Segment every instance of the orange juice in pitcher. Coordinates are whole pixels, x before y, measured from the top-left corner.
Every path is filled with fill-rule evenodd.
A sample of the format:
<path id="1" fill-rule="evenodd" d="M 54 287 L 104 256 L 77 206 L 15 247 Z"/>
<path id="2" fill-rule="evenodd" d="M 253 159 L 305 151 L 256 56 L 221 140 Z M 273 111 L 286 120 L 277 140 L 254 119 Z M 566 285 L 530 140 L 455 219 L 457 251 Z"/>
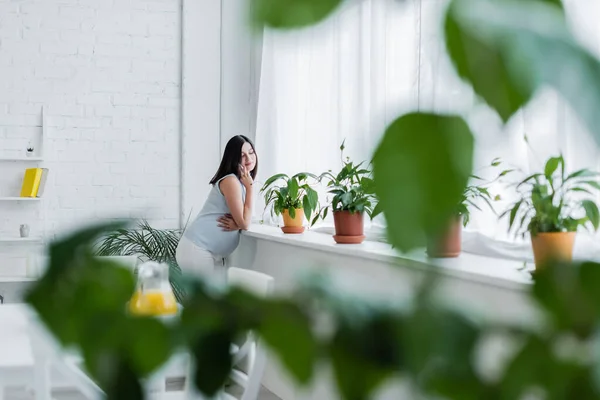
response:
<path id="1" fill-rule="evenodd" d="M 140 266 L 138 272 L 138 280 L 136 289 L 129 303 L 129 310 L 132 314 L 150 316 L 163 316 L 176 314 L 178 310 L 178 305 L 170 284 L 168 276 L 168 265 L 154 262 L 147 262 Z"/>

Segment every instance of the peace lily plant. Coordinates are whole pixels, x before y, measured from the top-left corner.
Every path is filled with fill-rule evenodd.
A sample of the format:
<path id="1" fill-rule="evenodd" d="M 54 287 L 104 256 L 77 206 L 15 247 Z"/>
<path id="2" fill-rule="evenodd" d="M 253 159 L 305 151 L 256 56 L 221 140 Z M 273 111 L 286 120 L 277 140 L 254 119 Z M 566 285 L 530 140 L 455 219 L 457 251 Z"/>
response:
<path id="1" fill-rule="evenodd" d="M 335 175 L 331 170 L 321 174 L 320 181 L 326 181 L 327 192 L 333 196 L 330 203 L 321 209 L 315 220 L 319 218 L 325 219 L 330 207 L 334 217 L 335 232 L 334 239 L 337 243 L 355 244 L 360 243 L 365 239 L 364 232 L 364 213 L 373 218 L 380 212 L 376 207 L 375 187 L 371 169 L 365 166 L 363 162 L 356 164 L 348 157 L 344 157 L 345 141 L 340 147 L 342 162 L 342 169 Z"/>
<path id="2" fill-rule="evenodd" d="M 440 234 L 429 236 L 427 244 L 427 252 L 429 256 L 434 258 L 457 257 L 461 252 L 461 247 L 462 229 L 469 224 L 472 209 L 482 211 L 482 206 L 487 207 L 493 212 L 496 213 L 492 203 L 501 199 L 499 194 L 493 195 L 490 191 L 490 186 L 513 171 L 510 169 L 505 169 L 495 174 L 492 180 L 487 180 L 477 175 L 471 175 L 470 180 L 464 189 L 462 195 L 450 221 Z M 501 160 L 497 157 L 489 164 L 488 168 L 498 169 L 501 165 Z"/>
<path id="3" fill-rule="evenodd" d="M 319 208 L 318 194 L 311 186 L 309 182 L 309 178 L 316 182 L 319 178 L 312 173 L 303 172 L 290 176 L 282 173 L 276 174 L 267 179 L 260 192 L 264 194 L 265 204 L 265 208 L 271 208 L 271 214 L 280 215 L 283 217 L 284 225 L 281 230 L 286 233 L 301 233 L 305 230 L 303 225 L 305 216 L 310 223 L 312 214 Z M 313 226 L 317 219 L 315 217 L 310 225 Z"/>
<path id="4" fill-rule="evenodd" d="M 597 230 L 600 223 L 600 216 L 597 204 L 592 198 L 596 196 L 600 186 L 598 179 L 599 174 L 588 169 L 580 169 L 570 174 L 566 173 L 565 161 L 562 155 L 557 157 L 552 157 L 547 160 L 543 171 L 532 174 L 516 184 L 516 189 L 520 196 L 519 200 L 501 215 L 509 215 L 509 229 L 524 237 L 526 233 L 530 233 L 536 268 L 552 260 L 571 261 L 575 237 L 578 229 L 583 226 Z"/>

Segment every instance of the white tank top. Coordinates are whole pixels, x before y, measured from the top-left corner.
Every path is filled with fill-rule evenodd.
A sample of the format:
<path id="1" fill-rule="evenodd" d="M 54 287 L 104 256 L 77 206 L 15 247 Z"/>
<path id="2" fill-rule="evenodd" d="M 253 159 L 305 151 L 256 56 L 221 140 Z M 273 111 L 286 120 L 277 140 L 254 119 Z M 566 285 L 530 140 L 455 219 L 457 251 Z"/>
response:
<path id="1" fill-rule="evenodd" d="M 217 181 L 213 186 L 202 209 L 197 216 L 187 227 L 183 235 L 190 240 L 197 246 L 210 252 L 215 256 L 220 257 L 227 257 L 235 250 L 239 243 L 240 234 L 239 231 L 223 231 L 218 225 L 217 219 L 230 211 L 224 196 L 220 190 L 219 185 L 221 181 L 227 177 L 232 176 L 237 178 L 235 174 L 229 174 Z M 242 189 L 242 202 L 245 202 L 246 190 L 243 184 L 239 182 Z"/>

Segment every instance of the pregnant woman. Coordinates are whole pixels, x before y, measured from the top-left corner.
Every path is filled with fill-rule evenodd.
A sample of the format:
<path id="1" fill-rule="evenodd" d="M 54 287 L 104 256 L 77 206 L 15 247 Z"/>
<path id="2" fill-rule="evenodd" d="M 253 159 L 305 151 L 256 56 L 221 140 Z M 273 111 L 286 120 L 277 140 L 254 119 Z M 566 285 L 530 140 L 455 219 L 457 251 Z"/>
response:
<path id="1" fill-rule="evenodd" d="M 252 213 L 253 181 L 257 172 L 258 162 L 253 143 L 246 136 L 238 135 L 231 138 L 226 145 L 220 165 L 216 173 L 210 182 L 212 187 L 205 203 L 198 215 L 187 227 L 178 245 L 176 252 L 176 260 L 184 272 L 207 277 L 212 277 L 222 280 L 226 278 L 226 264 L 225 260 L 238 246 L 241 230 L 246 230 L 250 226 Z"/>

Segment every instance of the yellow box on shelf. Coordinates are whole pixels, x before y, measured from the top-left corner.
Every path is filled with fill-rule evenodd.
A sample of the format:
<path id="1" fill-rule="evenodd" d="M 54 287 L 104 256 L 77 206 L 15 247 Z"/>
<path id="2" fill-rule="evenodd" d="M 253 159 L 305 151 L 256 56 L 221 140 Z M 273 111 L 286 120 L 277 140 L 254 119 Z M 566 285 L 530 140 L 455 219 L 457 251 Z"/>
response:
<path id="1" fill-rule="evenodd" d="M 20 197 L 27 197 L 32 198 L 39 197 L 38 192 L 40 188 L 40 184 L 45 180 L 47 172 L 47 168 L 28 168 L 25 172 L 23 180 L 21 192 Z"/>

